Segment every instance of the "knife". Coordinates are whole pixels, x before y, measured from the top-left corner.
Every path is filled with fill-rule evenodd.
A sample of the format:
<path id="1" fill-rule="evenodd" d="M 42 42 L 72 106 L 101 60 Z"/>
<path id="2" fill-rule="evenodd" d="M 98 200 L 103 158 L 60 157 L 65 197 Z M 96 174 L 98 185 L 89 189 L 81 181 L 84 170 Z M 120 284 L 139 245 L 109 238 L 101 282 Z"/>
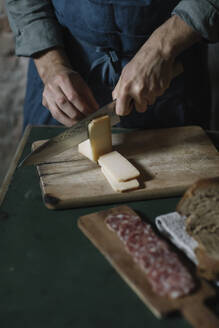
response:
<path id="1" fill-rule="evenodd" d="M 18 167 L 26 165 L 34 165 L 42 163 L 49 160 L 53 156 L 61 153 L 70 148 L 77 145 L 88 138 L 88 131 L 87 127 L 90 121 L 101 116 L 106 115 L 110 117 L 111 126 L 119 122 L 119 116 L 116 115 L 115 111 L 116 99 L 110 103 L 104 106 L 82 120 L 76 124 L 72 127 L 67 129 L 62 133 L 50 139 L 26 156 L 24 160 L 20 163 Z"/>

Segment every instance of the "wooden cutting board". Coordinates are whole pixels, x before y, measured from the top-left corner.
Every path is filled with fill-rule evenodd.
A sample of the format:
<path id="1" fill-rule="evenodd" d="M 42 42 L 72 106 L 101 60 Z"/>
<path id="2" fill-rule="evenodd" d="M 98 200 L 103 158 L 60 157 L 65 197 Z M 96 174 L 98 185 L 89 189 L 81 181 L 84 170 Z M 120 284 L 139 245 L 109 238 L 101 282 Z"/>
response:
<path id="1" fill-rule="evenodd" d="M 219 328 L 219 318 L 205 305 L 204 301 L 215 296 L 215 290 L 206 281 L 198 279 L 198 287 L 193 293 L 181 298 L 172 300 L 168 298 L 157 295 L 153 291 L 147 280 L 147 277 L 145 273 L 133 260 L 130 254 L 125 249 L 123 243 L 114 232 L 109 229 L 104 221 L 105 217 L 109 214 L 116 213 L 127 213 L 134 214 L 133 210 L 127 206 L 120 206 L 108 210 L 95 213 L 80 217 L 78 221 L 78 226 L 83 232 L 105 257 L 127 283 L 140 298 L 150 309 L 156 317 L 160 318 L 175 311 L 180 311 L 184 316 L 194 327 L 201 328 Z M 186 258 L 185 263 L 189 264 Z"/>
<path id="2" fill-rule="evenodd" d="M 216 176 L 219 176 L 219 154 L 209 138 L 201 128 L 196 126 L 184 127 L 166 129 L 137 131 L 129 133 L 121 133 L 113 134 L 113 147 L 133 163 L 139 170 L 141 174 L 140 183 L 140 189 L 123 193 L 115 193 L 101 172 L 99 166 L 78 153 L 76 146 L 68 150 L 61 154 L 52 157 L 49 162 L 37 166 L 42 190 L 43 198 L 47 207 L 52 209 L 84 206 L 107 203 L 173 196 L 182 194 L 193 182 L 200 178 Z M 43 142 L 42 140 L 34 143 L 33 148 L 35 148 Z"/>

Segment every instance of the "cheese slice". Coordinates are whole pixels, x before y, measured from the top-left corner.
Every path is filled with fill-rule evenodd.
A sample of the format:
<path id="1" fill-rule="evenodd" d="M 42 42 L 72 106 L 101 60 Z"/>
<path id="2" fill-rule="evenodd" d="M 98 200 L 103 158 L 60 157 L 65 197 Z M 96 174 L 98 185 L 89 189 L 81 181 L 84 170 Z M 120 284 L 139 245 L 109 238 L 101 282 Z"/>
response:
<path id="1" fill-rule="evenodd" d="M 95 161 L 89 139 L 86 140 L 78 145 L 78 151 L 83 155 L 92 161 Z"/>
<path id="2" fill-rule="evenodd" d="M 137 179 L 133 179 L 128 181 L 122 182 L 117 181 L 109 172 L 105 171 L 103 167 L 101 167 L 101 170 L 104 175 L 111 186 L 112 187 L 114 191 L 118 192 L 122 192 L 130 190 L 136 189 L 139 187 L 139 183 Z"/>
<path id="3" fill-rule="evenodd" d="M 124 157 L 118 152 L 117 151 L 113 151 L 111 152 L 101 156 L 98 161 L 99 165 L 102 167 L 107 174 L 114 177 L 114 179 L 120 182 L 123 181 L 127 181 L 135 178 L 139 176 L 140 172 Z"/>
<path id="4" fill-rule="evenodd" d="M 110 117 L 107 115 L 100 117 L 93 120 L 88 124 L 88 129 L 90 144 L 91 149 L 92 153 L 92 160 L 97 161 L 100 156 L 104 154 L 108 153 L 112 151 L 112 137 L 111 132 Z"/>

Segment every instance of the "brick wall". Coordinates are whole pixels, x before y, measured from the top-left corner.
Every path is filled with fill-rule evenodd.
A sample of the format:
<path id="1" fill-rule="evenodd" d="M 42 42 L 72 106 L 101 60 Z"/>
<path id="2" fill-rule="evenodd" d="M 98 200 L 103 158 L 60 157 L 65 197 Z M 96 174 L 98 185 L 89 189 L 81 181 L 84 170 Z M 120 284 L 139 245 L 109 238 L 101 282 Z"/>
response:
<path id="1" fill-rule="evenodd" d="M 9 166 L 14 154 L 21 135 L 22 123 L 22 111 L 25 89 L 26 80 L 27 58 L 17 58 L 14 54 L 14 39 L 8 23 L 7 17 L 4 6 L 4 0 L 0 0 L 0 186 Z"/>

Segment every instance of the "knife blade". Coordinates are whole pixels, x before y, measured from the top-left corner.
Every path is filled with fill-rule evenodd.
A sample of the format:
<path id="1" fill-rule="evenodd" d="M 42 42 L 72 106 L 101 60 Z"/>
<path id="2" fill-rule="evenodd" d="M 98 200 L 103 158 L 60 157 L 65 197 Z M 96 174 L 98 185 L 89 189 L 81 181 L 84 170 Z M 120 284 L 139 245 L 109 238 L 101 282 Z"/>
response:
<path id="1" fill-rule="evenodd" d="M 20 167 L 26 165 L 34 165 L 42 163 L 49 160 L 53 156 L 59 154 L 72 147 L 87 139 L 88 137 L 88 131 L 87 127 L 90 121 L 101 116 L 105 115 L 109 115 L 111 124 L 111 126 L 119 122 L 119 116 L 116 115 L 115 111 L 116 99 L 110 103 L 104 106 L 82 120 L 76 124 L 72 127 L 67 129 L 60 134 L 50 139 L 26 156 L 22 162 L 17 166 Z"/>

